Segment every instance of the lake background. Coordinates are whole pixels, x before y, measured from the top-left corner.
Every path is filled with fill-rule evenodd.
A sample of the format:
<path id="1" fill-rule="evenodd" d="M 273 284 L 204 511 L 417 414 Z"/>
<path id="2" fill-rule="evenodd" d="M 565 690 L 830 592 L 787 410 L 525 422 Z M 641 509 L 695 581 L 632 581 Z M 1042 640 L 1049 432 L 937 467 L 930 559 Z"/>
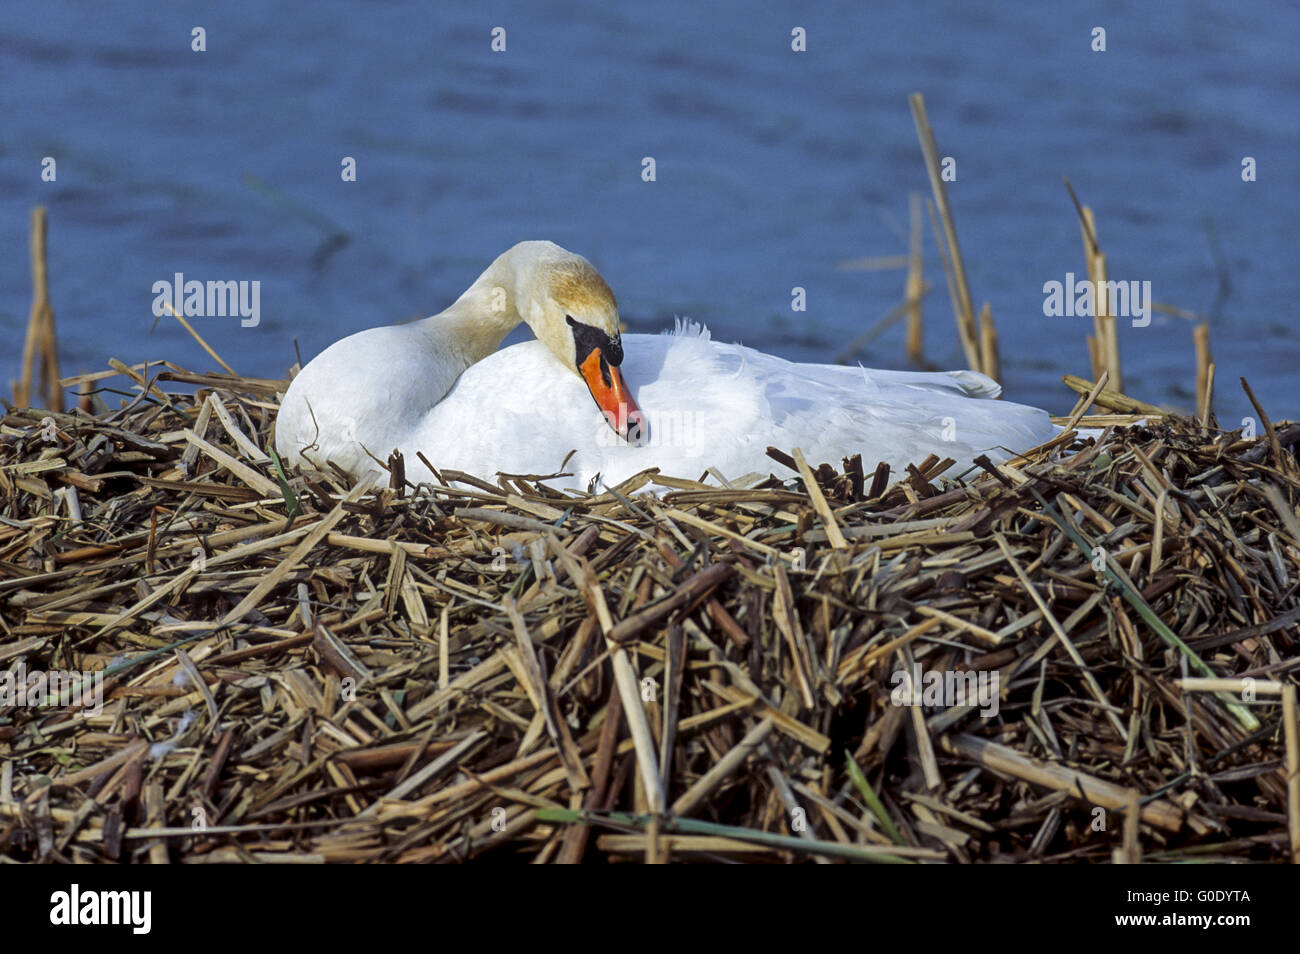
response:
<path id="1" fill-rule="evenodd" d="M 196 370 L 215 366 L 170 316 L 154 323 L 152 284 L 182 271 L 187 279 L 261 281 L 261 324 L 244 329 L 237 318 L 195 318 L 199 331 L 240 374 L 284 377 L 298 343 L 305 361 L 343 334 L 434 313 L 449 304 L 497 254 L 523 238 L 549 238 L 591 259 L 613 287 L 629 331 L 660 331 L 682 314 L 706 323 L 715 335 L 799 360 L 826 362 L 902 299 L 903 271 L 844 271 L 839 261 L 905 253 L 909 191 L 930 192 L 906 95 L 923 91 L 942 154 L 958 161 L 949 193 L 976 305 L 990 301 L 999 332 L 1006 397 L 1064 413 L 1074 402 L 1059 376 L 1089 373 L 1084 336 L 1091 319 L 1043 316 L 1043 283 L 1085 273 L 1079 225 L 1061 176 L 1093 207 L 1112 279 L 1151 281 L 1154 300 L 1203 313 L 1216 306 L 1216 242 L 1231 290 L 1210 321 L 1219 419 L 1229 428 L 1251 411 L 1236 380 L 1245 374 L 1272 416 L 1298 419 L 1300 156 L 1300 4 L 1275 2 L 1151 4 L 829 3 L 807 11 L 791 4 L 355 3 L 325 0 L 311 4 L 7 3 L 0 24 L 0 391 L 16 376 L 31 297 L 28 233 L 31 206 L 49 206 L 49 271 L 64 375 L 162 357 Z M 1195 365 L 1191 322 L 1156 312 L 1148 328 L 1119 327 L 1126 391 L 1145 400 L 1191 409 Z M 936 366 L 964 366 L 932 233 L 926 221 L 926 358 Z M 900 323 L 860 356 L 866 366 L 906 368 Z M 40 181 L 42 157 L 57 159 L 57 182 Z M 341 181 L 342 157 L 356 158 L 357 182 Z M 791 311 L 792 287 L 806 288 L 807 312 Z M 1255 157 L 1258 181 L 1242 182 L 1242 157 Z M 1094 26 L 1106 28 L 1106 53 L 1090 50 Z M 806 29 L 807 52 L 791 51 L 792 28 Z M 206 53 L 190 50 L 193 27 L 206 29 Z M 506 52 L 491 51 L 492 28 L 506 28 Z M 645 156 L 656 159 L 656 182 L 641 180 Z"/>

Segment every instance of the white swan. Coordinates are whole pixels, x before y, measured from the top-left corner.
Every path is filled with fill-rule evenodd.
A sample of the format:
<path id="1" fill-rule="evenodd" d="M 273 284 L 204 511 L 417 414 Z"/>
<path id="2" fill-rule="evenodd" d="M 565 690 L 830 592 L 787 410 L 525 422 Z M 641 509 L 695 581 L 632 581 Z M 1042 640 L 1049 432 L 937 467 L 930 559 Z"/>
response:
<path id="1" fill-rule="evenodd" d="M 611 486 L 651 466 L 670 476 L 697 478 L 712 466 L 728 479 L 781 470 L 765 453 L 767 447 L 801 448 L 813 466 L 861 452 L 867 474 L 883 459 L 895 475 L 932 453 L 958 460 L 954 475 L 982 452 L 996 461 L 1050 439 L 1058 432 L 1042 409 L 993 400 L 1001 391 L 996 382 L 976 372 L 917 373 L 795 363 L 738 345 L 713 342 L 701 326 L 680 321 L 674 334 L 620 336 L 616 300 L 604 280 L 586 260 L 549 242 L 529 241 L 504 252 L 447 310 L 421 321 L 360 331 L 331 345 L 298 373 L 285 394 L 276 424 L 276 451 L 290 464 L 325 469 L 328 459 L 353 476 L 383 473 L 377 462 L 396 448 L 403 453 L 408 480 L 432 480 L 417 451 L 438 469 L 450 468 L 488 479 L 496 473 L 568 476 L 550 481 L 552 487 L 586 489 L 595 481 Z M 538 338 L 498 351 L 500 341 L 522 320 Z"/>

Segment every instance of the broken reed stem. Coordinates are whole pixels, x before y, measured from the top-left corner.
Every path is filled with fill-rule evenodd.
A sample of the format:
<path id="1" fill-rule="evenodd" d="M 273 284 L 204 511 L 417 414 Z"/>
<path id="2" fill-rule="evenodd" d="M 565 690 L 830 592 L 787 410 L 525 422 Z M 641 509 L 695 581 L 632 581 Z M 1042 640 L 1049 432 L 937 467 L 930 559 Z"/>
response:
<path id="1" fill-rule="evenodd" d="M 1089 207 L 1085 206 L 1080 210 L 1081 220 L 1080 226 L 1084 244 L 1084 255 L 1085 273 L 1093 288 L 1093 330 L 1092 339 L 1095 343 L 1095 350 L 1092 356 L 1094 362 L 1092 370 L 1095 378 L 1103 369 L 1110 370 L 1107 342 L 1103 329 L 1103 319 L 1106 308 L 1098 299 L 1097 292 L 1101 290 L 1097 283 L 1098 260 L 1102 253 L 1097 242 L 1092 212 Z"/>
<path id="2" fill-rule="evenodd" d="M 1160 408 L 1132 398 L 1111 387 L 1103 387 L 1094 398 L 1096 405 L 1121 413 L 1132 414 L 1143 414 L 1162 417 L 1167 413 Z M 1095 384 L 1073 375 L 1064 375 L 1062 380 L 1070 389 L 1081 395 L 1090 394 Z"/>
<path id="3" fill-rule="evenodd" d="M 942 747 L 951 754 L 963 757 L 1001 773 L 1032 781 L 1036 784 L 1054 790 L 1068 792 L 1070 796 L 1087 804 L 1099 805 L 1113 812 L 1122 812 L 1130 803 L 1129 789 L 1065 766 L 1049 763 L 1020 753 L 1002 744 L 965 734 L 942 736 Z M 1182 826 L 1182 810 L 1165 800 L 1147 802 L 1140 811 L 1142 821 L 1168 831 L 1178 831 Z"/>
<path id="4" fill-rule="evenodd" d="M 1080 397 L 1079 401 L 1071 413 L 1067 422 L 1064 426 L 1064 431 L 1071 431 L 1076 427 L 1081 419 L 1092 406 L 1104 389 L 1109 380 L 1109 373 L 1104 371 L 1091 389 Z"/>
<path id="5" fill-rule="evenodd" d="M 1139 795 L 1136 790 L 1130 790 L 1128 800 L 1124 814 L 1123 843 L 1122 852 L 1125 864 L 1141 864 L 1141 845 L 1139 837 L 1140 829 L 1140 808 Z"/>
<path id="6" fill-rule="evenodd" d="M 956 293 L 952 301 L 960 337 L 969 367 L 977 371 L 983 371 L 979 346 L 980 336 L 969 287 L 951 209 L 941 171 L 938 147 L 927 117 L 923 94 L 914 93 L 908 96 L 932 189 L 934 200 L 942 225 L 942 244 L 946 247 L 948 259 L 951 263 L 953 285 Z"/>
<path id="7" fill-rule="evenodd" d="M 1094 333 L 1097 343 L 1097 357 L 1101 366 L 1094 369 L 1094 374 L 1099 374 L 1101 369 L 1109 370 L 1115 390 L 1123 391 L 1116 317 L 1110 313 L 1110 303 L 1107 288 L 1108 277 L 1106 255 L 1099 247 L 1093 213 L 1090 207 L 1084 206 L 1081 211 L 1085 222 L 1084 235 L 1084 244 L 1088 276 L 1093 288 Z"/>
<path id="8" fill-rule="evenodd" d="M 1202 433 L 1208 435 L 1209 423 L 1214 416 L 1213 407 L 1213 391 L 1216 365 L 1211 362 L 1208 367 L 1207 372 L 1206 386 L 1203 403 L 1202 414 Z"/>
<path id="9" fill-rule="evenodd" d="M 823 521 L 828 540 L 835 549 L 845 549 L 848 545 L 807 462 L 800 448 L 795 447 L 792 452 L 797 467 L 815 509 Z"/>
<path id="10" fill-rule="evenodd" d="M 923 360 L 923 329 L 922 300 L 924 293 L 923 252 L 923 231 L 921 213 L 921 196 L 912 191 L 909 195 L 909 244 L 908 267 L 905 282 L 904 295 L 907 311 L 906 353 L 908 360 L 914 364 L 921 364 Z"/>
<path id="11" fill-rule="evenodd" d="M 992 316 L 990 303 L 985 302 L 981 310 L 979 324 L 981 352 L 982 372 L 1001 384 L 1000 363 L 997 332 Z"/>
<path id="12" fill-rule="evenodd" d="M 1241 385 L 1263 425 L 1267 436 L 1274 461 L 1278 467 L 1284 470 L 1292 469 L 1294 465 L 1294 458 L 1289 456 L 1283 456 L 1277 432 L 1269 416 L 1264 410 L 1244 376 L 1240 380 Z"/>
<path id="13" fill-rule="evenodd" d="M 59 385 L 60 378 L 53 310 L 49 300 L 46 249 L 47 210 L 41 205 L 31 210 L 30 249 L 32 266 L 33 302 L 26 331 L 19 380 L 14 389 L 14 403 L 21 407 L 31 406 L 33 380 L 37 379 L 46 409 L 62 412 L 64 408 L 62 391 Z M 39 372 L 35 367 L 39 362 Z"/>
<path id="14" fill-rule="evenodd" d="M 1246 689 L 1246 682 L 1241 678 L 1209 678 L 1189 677 L 1175 680 L 1175 684 L 1184 691 L 1241 693 Z M 1255 695 L 1282 695 L 1284 688 L 1284 683 L 1268 680 L 1253 680 L 1250 686 Z"/>
<path id="15" fill-rule="evenodd" d="M 206 352 L 211 357 L 229 374 L 236 375 L 236 373 L 208 344 L 192 325 L 181 315 L 177 313 L 171 304 L 164 300 L 163 304 L 167 309 L 180 323 Z"/>
<path id="16" fill-rule="evenodd" d="M 1210 350 L 1208 322 L 1201 322 L 1193 331 L 1196 356 L 1197 375 L 1195 392 L 1197 399 L 1197 415 L 1202 428 L 1208 428 L 1212 411 L 1212 388 L 1213 358 Z"/>

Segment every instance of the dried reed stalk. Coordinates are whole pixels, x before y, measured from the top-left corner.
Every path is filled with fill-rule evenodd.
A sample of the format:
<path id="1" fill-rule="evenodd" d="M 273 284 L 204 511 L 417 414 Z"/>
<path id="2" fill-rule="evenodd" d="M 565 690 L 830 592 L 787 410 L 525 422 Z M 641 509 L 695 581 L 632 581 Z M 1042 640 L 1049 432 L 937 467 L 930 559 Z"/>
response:
<path id="1" fill-rule="evenodd" d="M 980 334 L 950 206 L 940 167 L 938 147 L 927 117 L 923 94 L 913 93 L 908 97 L 931 185 L 934 201 L 942 226 L 942 243 L 951 266 L 953 289 L 952 301 L 959 334 L 969 367 L 974 370 L 983 371 L 980 350 Z"/>
<path id="2" fill-rule="evenodd" d="M 19 381 L 13 386 L 14 404 L 25 407 L 32 403 L 32 387 L 34 378 L 39 381 L 39 389 L 44 406 L 55 411 L 63 411 L 63 395 L 59 383 L 60 377 L 53 309 L 49 297 L 46 245 L 47 215 L 43 205 L 32 209 L 30 240 L 33 283 L 33 301 L 26 332 Z"/>
<path id="3" fill-rule="evenodd" d="M 921 215 L 921 196 L 913 191 L 909 196 L 909 250 L 904 292 L 907 314 L 906 355 L 911 364 L 918 365 L 924 362 L 922 301 L 925 291 L 923 260 L 923 227 Z"/>

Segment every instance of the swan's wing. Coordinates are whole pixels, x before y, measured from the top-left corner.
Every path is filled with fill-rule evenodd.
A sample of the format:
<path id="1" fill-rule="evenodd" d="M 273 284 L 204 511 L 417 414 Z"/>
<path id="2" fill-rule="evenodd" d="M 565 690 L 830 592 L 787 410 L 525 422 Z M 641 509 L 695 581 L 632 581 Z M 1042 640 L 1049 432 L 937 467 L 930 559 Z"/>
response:
<path id="1" fill-rule="evenodd" d="M 801 448 L 814 465 L 823 461 L 838 464 L 841 457 L 860 452 L 868 469 L 883 459 L 895 473 L 933 453 L 955 458 L 961 468 L 980 452 L 998 460 L 1047 440 L 1056 433 L 1045 411 L 985 398 L 998 390 L 990 380 L 972 372 L 925 374 L 873 371 L 829 365 L 800 365 L 740 346 L 715 343 L 700 333 L 659 336 L 625 335 L 623 372 L 649 422 L 647 442 L 638 446 L 623 442 L 607 425 L 580 378 L 560 364 L 539 341 L 524 342 L 491 355 L 465 372 L 408 443 L 423 451 L 436 468 L 450 467 L 490 479 L 497 472 L 543 474 L 556 472 L 565 461 L 572 478 L 554 483 L 558 487 L 583 487 L 598 475 L 610 485 L 652 466 L 669 475 L 696 479 L 712 466 L 728 477 L 782 469 L 765 455 L 766 447 Z M 423 471 L 408 452 L 408 474 Z"/>
<path id="2" fill-rule="evenodd" d="M 421 333 L 414 324 L 371 328 L 335 342 L 303 368 L 290 384 L 277 415 L 276 448 L 279 455 L 293 465 L 327 469 L 329 459 L 354 476 L 380 472 L 371 455 L 384 460 L 394 448 L 403 448 L 410 429 L 423 420 L 456 380 L 449 364 L 415 356 L 429 353 L 427 344 L 416 340 Z"/>
<path id="3" fill-rule="evenodd" d="M 1049 439 L 1057 433 L 1045 411 L 991 399 L 1001 391 L 996 382 L 977 372 L 920 373 L 881 371 L 832 365 L 799 364 L 741 346 L 714 343 L 688 338 L 672 338 L 653 394 L 638 397 L 652 422 L 667 409 L 700 419 L 708 457 L 727 475 L 772 467 L 762 453 L 769 444 L 785 449 L 799 446 L 810 460 L 838 463 L 840 457 L 860 452 L 868 468 L 884 460 L 895 473 L 933 453 L 954 458 L 962 468 L 982 452 L 997 461 Z M 722 419 L 710 419 L 720 410 Z"/>

